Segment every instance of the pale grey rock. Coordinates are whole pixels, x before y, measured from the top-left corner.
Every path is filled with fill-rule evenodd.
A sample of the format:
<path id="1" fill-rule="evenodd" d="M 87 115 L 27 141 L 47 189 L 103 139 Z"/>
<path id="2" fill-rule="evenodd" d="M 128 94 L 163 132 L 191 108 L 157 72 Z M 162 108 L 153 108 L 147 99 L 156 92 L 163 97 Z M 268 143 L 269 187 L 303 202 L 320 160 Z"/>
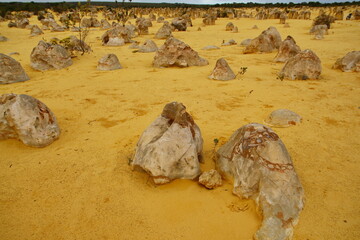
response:
<path id="1" fill-rule="evenodd" d="M 295 41 L 291 36 L 287 36 L 287 38 L 282 42 L 280 46 L 277 54 L 274 59 L 274 62 L 285 62 L 290 58 L 302 51 L 298 45 L 297 46 Z"/>
<path id="2" fill-rule="evenodd" d="M 256 202 L 263 216 L 262 224 L 259 230 L 255 234 L 254 238 L 258 240 L 287 240 L 291 238 L 293 231 L 293 227 L 297 224 L 300 213 L 304 206 L 304 192 L 302 186 L 296 173 L 290 156 L 285 146 L 277 134 L 267 127 L 260 124 L 253 123 L 244 126 L 237 130 L 230 138 L 227 143 L 220 147 L 217 153 L 216 165 L 217 169 L 222 175 L 228 179 L 233 179 L 234 184 L 233 193 L 241 198 L 253 198 Z"/>
<path id="3" fill-rule="evenodd" d="M 108 46 L 120 46 L 125 44 L 126 43 L 130 43 L 131 41 L 130 33 L 128 29 L 125 27 L 118 25 L 115 26 L 115 27 L 106 31 L 102 36 L 102 41 L 103 45 Z"/>
<path id="4" fill-rule="evenodd" d="M 102 30 L 106 30 L 111 28 L 112 27 L 110 23 L 105 19 L 102 19 L 101 22 L 101 26 L 100 26 Z"/>
<path id="5" fill-rule="evenodd" d="M 171 27 L 174 29 L 172 30 L 185 31 L 186 31 L 187 27 L 187 19 L 186 19 L 182 17 L 177 17 L 173 19 L 171 23 Z"/>
<path id="6" fill-rule="evenodd" d="M 4 54 L 0 53 L 0 84 L 8 84 L 12 83 L 25 81 L 29 80 L 29 78 L 25 71 L 22 67 L 21 64 L 14 59 Z"/>
<path id="7" fill-rule="evenodd" d="M 217 60 L 215 67 L 209 77 L 211 79 L 218 80 L 222 80 L 226 81 L 227 80 L 231 80 L 236 78 L 236 76 L 230 67 L 227 62 L 224 58 L 221 58 Z"/>
<path id="8" fill-rule="evenodd" d="M 115 54 L 108 54 L 104 56 L 99 60 L 97 68 L 99 70 L 105 71 L 109 71 L 119 69 L 123 68 L 122 67 L 120 64 L 119 60 Z"/>
<path id="9" fill-rule="evenodd" d="M 344 72 L 360 72 L 360 51 L 354 51 L 347 53 L 343 58 L 339 58 L 335 63 L 333 66 L 334 69 L 340 69 Z"/>
<path id="10" fill-rule="evenodd" d="M 318 79 L 322 71 L 321 62 L 317 55 L 312 51 L 307 49 L 305 50 L 290 58 L 289 58 L 280 72 L 279 75 L 281 78 L 285 78 L 293 80 L 301 80 L 314 79 Z"/>
<path id="11" fill-rule="evenodd" d="M 211 170 L 204 172 L 200 175 L 199 179 L 199 183 L 204 186 L 208 189 L 213 189 L 221 186 L 222 184 L 222 178 L 221 176 L 216 170 L 212 169 Z"/>
<path id="12" fill-rule="evenodd" d="M 224 46 L 228 46 L 235 45 L 237 44 L 235 40 L 231 39 L 227 42 L 224 42 L 220 45 Z"/>
<path id="13" fill-rule="evenodd" d="M 235 27 L 233 23 L 231 22 L 227 23 L 227 24 L 225 28 L 226 31 L 233 31 L 234 27 Z"/>
<path id="14" fill-rule="evenodd" d="M 247 39 L 243 40 L 240 44 L 242 46 L 247 46 L 251 43 L 252 39 Z"/>
<path id="15" fill-rule="evenodd" d="M 136 149 L 135 156 L 131 164 L 136 169 L 142 169 L 148 173 L 153 179 L 156 184 L 164 184 L 176 179 L 194 179 L 201 173 L 200 168 L 200 164 L 203 142 L 200 130 L 189 113 L 187 113 L 184 105 L 177 102 L 172 102 L 165 106 L 162 113 L 142 134 L 137 144 Z"/>
<path id="16" fill-rule="evenodd" d="M 31 33 L 30 31 L 31 36 L 35 36 L 39 35 L 44 34 L 42 30 L 36 25 L 33 25 L 31 29 Z"/>
<path id="17" fill-rule="evenodd" d="M 202 50 L 215 50 L 220 49 L 220 48 L 214 45 L 209 45 L 204 47 L 203 46 Z"/>
<path id="18" fill-rule="evenodd" d="M 234 33 L 238 33 L 238 27 L 236 25 L 231 32 Z"/>
<path id="19" fill-rule="evenodd" d="M 301 123 L 302 119 L 302 117 L 296 113 L 287 109 L 279 109 L 274 111 L 265 119 L 265 123 L 270 126 L 273 127 L 287 127 L 297 125 Z"/>
<path id="20" fill-rule="evenodd" d="M 244 54 L 260 52 L 271 52 L 279 48 L 282 41 L 281 38 L 280 34 L 275 27 L 269 27 L 268 29 L 264 31 L 257 37 L 253 39 L 252 40 L 249 45 L 245 48 L 243 52 Z"/>
<path id="21" fill-rule="evenodd" d="M 17 139 L 21 141 L 26 145 L 34 147 L 44 147 L 50 144 L 54 141 L 59 138 L 60 130 L 55 116 L 45 104 L 30 96 L 26 95 L 6 94 L 0 96 L 0 140 L 9 139 Z"/>
<path id="22" fill-rule="evenodd" d="M 31 64 L 30 62 L 31 67 L 37 70 L 44 71 L 54 69 L 60 69 L 65 68 L 71 66 L 73 62 L 72 63 L 71 57 L 69 53 L 65 48 L 60 45 L 47 43 L 43 41 L 39 41 L 38 45 L 33 49 L 31 53 L 30 58 Z"/>
<path id="23" fill-rule="evenodd" d="M 144 43 L 139 46 L 139 48 L 138 52 L 147 53 L 151 52 L 155 52 L 159 49 L 158 48 L 155 42 L 149 39 L 147 39 Z"/>
<path id="24" fill-rule="evenodd" d="M 172 29 L 170 25 L 166 20 L 163 24 L 163 26 L 159 28 L 159 29 L 155 35 L 155 38 L 158 39 L 166 39 L 172 36 Z"/>
<path id="25" fill-rule="evenodd" d="M 0 35 L 0 42 L 4 42 L 8 41 L 8 38 L 4 36 Z"/>
<path id="26" fill-rule="evenodd" d="M 193 50 L 190 46 L 179 40 L 173 37 L 169 37 L 165 42 L 163 46 L 161 46 L 154 57 L 153 66 L 158 67 L 170 67 L 175 66 L 179 67 L 200 66 L 208 65 L 208 61 L 200 57 L 197 52 Z"/>

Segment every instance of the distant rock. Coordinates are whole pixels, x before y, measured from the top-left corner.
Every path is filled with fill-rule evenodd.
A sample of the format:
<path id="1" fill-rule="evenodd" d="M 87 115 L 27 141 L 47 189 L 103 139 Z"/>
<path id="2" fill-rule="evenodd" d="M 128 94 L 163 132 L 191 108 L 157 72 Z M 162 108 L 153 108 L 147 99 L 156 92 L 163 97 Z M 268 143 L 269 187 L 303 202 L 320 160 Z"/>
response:
<path id="1" fill-rule="evenodd" d="M 252 39 L 247 39 L 243 40 L 240 44 L 242 46 L 247 46 L 251 43 Z"/>
<path id="2" fill-rule="evenodd" d="M 30 32 L 31 36 L 35 36 L 39 35 L 44 34 L 42 30 L 36 25 L 33 25 L 31 29 L 31 34 Z"/>
<path id="3" fill-rule="evenodd" d="M 219 80 L 231 80 L 236 78 L 236 76 L 230 67 L 227 62 L 224 58 L 221 58 L 217 60 L 216 65 L 211 74 L 209 77 L 210 79 Z"/>
<path id="4" fill-rule="evenodd" d="M 233 179 L 234 184 L 233 193 L 241 198 L 253 198 L 256 202 L 263 216 L 261 227 L 255 234 L 254 239 L 265 240 L 285 240 L 291 238 L 293 231 L 293 227 L 297 224 L 300 213 L 304 206 L 304 190 L 295 171 L 291 158 L 284 144 L 276 133 L 266 126 L 256 123 L 252 123 L 244 126 L 234 132 L 228 141 L 217 150 L 216 166 L 221 175 L 229 179 Z"/>
<path id="5" fill-rule="evenodd" d="M 282 42 L 280 46 L 277 54 L 274 59 L 274 62 L 285 62 L 290 58 L 302 51 L 298 45 L 297 46 L 295 41 L 291 36 L 287 36 L 287 38 Z"/>
<path id="6" fill-rule="evenodd" d="M 265 123 L 270 126 L 273 127 L 287 127 L 300 124 L 303 118 L 296 113 L 292 111 L 285 109 L 279 109 L 274 111 L 265 119 Z"/>
<path id="7" fill-rule="evenodd" d="M 344 72 L 360 72 L 360 51 L 354 51 L 347 53 L 343 58 L 339 58 L 335 63 L 333 66 L 334 69 L 339 69 L 343 71 Z"/>
<path id="8" fill-rule="evenodd" d="M 231 39 L 227 42 L 224 42 L 220 45 L 224 46 L 228 46 L 235 45 L 237 44 L 235 40 Z"/>
<path id="9" fill-rule="evenodd" d="M 109 22 L 105 19 L 102 19 L 100 24 L 100 28 L 103 30 L 106 30 L 111 28 L 112 27 Z"/>
<path id="10" fill-rule="evenodd" d="M 152 26 L 152 23 L 150 19 L 141 18 L 137 18 L 136 20 L 136 24 L 139 31 L 139 35 L 145 35 L 149 34 L 148 28 Z"/>
<path id="11" fill-rule="evenodd" d="M 238 33 L 238 27 L 236 25 L 231 32 L 234 33 Z"/>
<path id="12" fill-rule="evenodd" d="M 131 42 L 130 38 L 130 34 L 129 30 L 125 27 L 118 25 L 115 26 L 115 27 L 106 31 L 102 36 L 102 41 L 103 45 L 110 46 L 120 46 L 125 44 Z"/>
<path id="13" fill-rule="evenodd" d="M 123 68 L 122 67 L 116 55 L 114 54 L 108 54 L 104 56 L 99 60 L 97 68 L 98 70 L 107 71 L 119 69 Z"/>
<path id="14" fill-rule="evenodd" d="M 208 189 L 213 189 L 222 185 L 222 178 L 221 176 L 216 170 L 212 169 L 211 170 L 204 172 L 200 175 L 199 179 L 199 183 L 204 186 Z"/>
<path id="15" fill-rule="evenodd" d="M 177 102 L 172 102 L 165 106 L 162 113 L 142 134 L 137 144 L 136 149 L 135 156 L 131 164 L 136 169 L 142 169 L 148 173 L 153 179 L 156 184 L 164 184 L 176 179 L 195 179 L 201 172 L 199 163 L 201 158 L 203 142 L 200 130 L 189 113 L 187 113 L 184 105 Z"/>
<path id="16" fill-rule="evenodd" d="M 0 35 L 0 42 L 4 42 L 8 41 L 8 38 L 4 36 Z"/>
<path id="17" fill-rule="evenodd" d="M 187 27 L 187 20 L 185 18 L 179 17 L 177 17 L 173 19 L 171 23 L 171 28 L 172 26 L 173 30 L 184 31 L 186 31 Z"/>
<path id="18" fill-rule="evenodd" d="M 169 37 L 165 42 L 164 45 L 160 47 L 155 56 L 153 63 L 154 67 L 170 67 L 175 66 L 179 67 L 200 66 L 208 65 L 208 61 L 200 57 L 197 52 L 193 50 L 190 46 L 179 40 L 173 37 Z"/>
<path id="19" fill-rule="evenodd" d="M 268 29 L 262 32 L 259 36 L 252 40 L 248 46 L 244 49 L 244 54 L 260 52 L 271 52 L 279 48 L 282 40 L 280 34 L 275 27 L 269 27 Z"/>
<path id="20" fill-rule="evenodd" d="M 138 52 L 147 53 L 151 52 L 155 52 L 159 49 L 158 48 L 155 42 L 149 39 L 147 39 L 144 43 L 139 46 L 139 48 Z"/>
<path id="21" fill-rule="evenodd" d="M 25 71 L 22 67 L 21 64 L 14 59 L 4 54 L 0 53 L 0 84 L 7 84 L 25 81 L 29 80 L 29 78 Z"/>
<path id="22" fill-rule="evenodd" d="M 280 78 L 285 78 L 293 80 L 301 80 L 314 79 L 318 79 L 322 71 L 321 62 L 317 55 L 312 51 L 307 49 L 290 58 L 289 58 L 279 74 Z"/>
<path id="23" fill-rule="evenodd" d="M 159 29 L 155 35 L 155 38 L 158 39 L 167 39 L 167 38 L 172 36 L 172 29 L 170 25 L 166 20 L 163 24 L 163 26 L 159 28 Z"/>
<path id="24" fill-rule="evenodd" d="M 30 62 L 31 67 L 37 70 L 44 71 L 54 69 L 60 69 L 65 68 L 71 66 L 73 62 L 72 63 L 71 57 L 69 53 L 65 48 L 60 45 L 47 43 L 43 41 L 39 41 L 38 45 L 32 50 L 30 57 Z"/>
<path id="25" fill-rule="evenodd" d="M 28 146 L 37 147 L 44 147 L 50 144 L 54 141 L 59 138 L 60 130 L 55 116 L 45 104 L 30 96 L 26 95 L 6 94 L 0 96 L 0 140 L 11 139 L 18 139 Z"/>
<path id="26" fill-rule="evenodd" d="M 226 31 L 233 31 L 234 27 L 235 27 L 233 23 L 231 22 L 227 23 L 227 24 L 225 28 Z"/>
<path id="27" fill-rule="evenodd" d="M 221 48 L 218 47 L 213 45 L 209 45 L 204 47 L 203 46 L 202 50 L 216 50 Z"/>

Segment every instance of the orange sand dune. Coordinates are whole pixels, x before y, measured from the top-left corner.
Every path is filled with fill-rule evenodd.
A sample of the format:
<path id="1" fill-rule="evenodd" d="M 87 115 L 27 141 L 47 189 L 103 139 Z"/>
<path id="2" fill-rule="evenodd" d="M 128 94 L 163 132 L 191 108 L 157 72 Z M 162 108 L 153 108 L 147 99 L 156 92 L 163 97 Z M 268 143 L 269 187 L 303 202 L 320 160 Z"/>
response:
<path id="1" fill-rule="evenodd" d="M 313 36 L 308 34 L 312 20 L 287 20 L 291 28 L 283 28 L 278 20 L 218 19 L 215 26 L 202 27 L 202 19 L 196 19 L 187 32 L 175 32 L 174 36 L 188 44 L 211 63 L 207 66 L 199 67 L 159 69 L 151 67 L 154 53 L 134 53 L 127 46 L 115 47 L 103 47 L 99 38 L 105 31 L 92 29 L 87 40 L 94 52 L 75 58 L 73 65 L 63 70 L 42 72 L 31 69 L 29 55 L 41 38 L 48 40 L 53 37 L 63 38 L 75 33 L 66 32 L 58 33 L 47 31 L 42 36 L 30 37 L 30 30 L 7 27 L 7 22 L 0 23 L 0 33 L 11 40 L 0 44 L 0 53 L 20 52 L 14 58 L 20 62 L 30 77 L 30 81 L 0 86 L 0 94 L 9 93 L 28 94 L 44 102 L 56 115 L 62 130 L 61 138 L 49 146 L 41 149 L 28 147 L 16 140 L 0 141 L 0 239 L 16 240 L 33 239 L 148 239 L 152 240 L 185 239 L 231 239 L 250 240 L 261 223 L 261 216 L 257 214 L 255 204 L 250 200 L 241 200 L 231 194 L 232 188 L 230 182 L 210 192 L 191 180 L 178 180 L 163 186 L 155 186 L 145 173 L 133 172 L 128 164 L 140 134 L 161 112 L 164 105 L 171 101 L 183 102 L 203 133 L 205 162 L 201 170 L 214 169 L 213 153 L 215 137 L 224 142 L 236 129 L 250 122 L 262 122 L 271 111 L 281 108 L 291 109 L 303 117 L 302 125 L 288 128 L 274 128 L 288 149 L 305 190 L 306 204 L 294 233 L 295 240 L 360 240 L 360 139 L 360 73 L 345 73 L 330 68 L 337 59 L 354 50 L 359 50 L 360 36 L 360 21 L 336 21 L 324 40 L 312 40 Z M 243 55 L 239 45 L 225 47 L 212 51 L 200 50 L 207 45 L 220 45 L 223 40 L 235 39 L 238 43 L 247 38 L 254 38 L 269 26 L 275 26 L 284 38 L 290 34 L 302 49 L 310 48 L 321 58 L 323 70 L 320 80 L 292 81 L 277 79 L 277 74 L 283 65 L 271 62 L 276 53 Z M 235 72 L 246 66 L 248 71 L 235 80 L 224 82 L 207 79 L 219 57 L 224 57 Z M 124 69 L 106 72 L 96 70 L 97 62 L 106 53 L 116 53 Z M 135 38 L 140 42 L 153 37 L 162 24 L 154 22 L 149 35 Z M 230 20 L 238 27 L 239 33 L 225 32 L 225 26 Z M 41 25 L 33 16 L 29 23 Z M 160 47 L 165 40 L 154 40 Z M 254 24 L 258 26 L 257 30 L 251 29 Z M 196 31 L 200 25 L 203 31 Z"/>

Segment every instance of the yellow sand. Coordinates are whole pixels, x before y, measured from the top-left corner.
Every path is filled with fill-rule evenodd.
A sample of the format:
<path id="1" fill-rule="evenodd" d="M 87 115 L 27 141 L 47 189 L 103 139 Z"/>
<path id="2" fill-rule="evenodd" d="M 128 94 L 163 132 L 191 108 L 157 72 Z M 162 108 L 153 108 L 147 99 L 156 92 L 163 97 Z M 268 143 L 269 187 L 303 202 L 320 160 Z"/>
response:
<path id="1" fill-rule="evenodd" d="M 7 28 L 7 22 L 0 23 L 0 33 L 11 40 L 0 44 L 0 53 L 20 52 L 14 58 L 20 62 L 30 77 L 30 81 L 8 85 L 0 85 L 0 94 L 8 93 L 27 94 L 42 100 L 55 114 L 62 130 L 61 138 L 48 147 L 39 149 L 28 147 L 16 140 L 0 141 L 0 239 L 8 240 L 39 239 L 144 239 L 157 240 L 180 239 L 204 239 L 209 240 L 228 239 L 249 240 L 262 222 L 252 200 L 241 200 L 232 194 L 232 185 L 228 183 L 210 192 L 191 180 L 177 180 L 163 186 L 155 186 L 145 173 L 133 172 L 128 164 L 140 134 L 161 112 L 164 105 L 172 100 L 182 102 L 193 116 L 203 134 L 205 163 L 201 167 L 204 171 L 215 167 L 212 160 L 215 137 L 224 141 L 239 127 L 252 122 L 261 123 L 271 111 L 281 108 L 291 109 L 304 117 L 301 125 L 288 128 L 274 128 L 287 147 L 305 190 L 306 204 L 294 233 L 295 240 L 360 239 L 360 166 L 358 162 L 360 154 L 360 73 L 345 73 L 331 68 L 336 59 L 359 47 L 360 40 L 360 21 L 337 21 L 323 40 L 314 40 L 308 33 L 313 20 L 287 20 L 291 28 L 283 28 L 278 20 L 218 19 L 215 26 L 202 27 L 202 19 L 196 19 L 187 32 L 175 32 L 174 36 L 184 41 L 210 62 L 208 66 L 200 67 L 160 69 L 151 67 L 154 53 L 134 53 L 127 46 L 115 47 L 103 47 L 99 38 L 105 31 L 97 29 L 91 30 L 88 41 L 94 52 L 75 58 L 73 65 L 63 70 L 41 72 L 31 69 L 29 55 L 40 39 L 61 38 L 78 33 L 46 31 L 45 35 L 30 37 L 30 29 Z M 284 64 L 271 62 L 276 53 L 243 55 L 241 46 L 230 46 L 212 51 L 200 50 L 207 45 L 220 45 L 223 40 L 235 39 L 238 43 L 247 38 L 254 38 L 269 26 L 275 26 L 284 38 L 290 34 L 302 49 L 310 48 L 321 58 L 323 70 L 320 80 L 292 81 L 277 79 L 277 74 Z M 235 80 L 224 82 L 207 79 L 219 57 L 224 57 L 236 73 L 242 67 L 247 67 L 246 73 Z M 97 62 L 106 53 L 116 53 L 124 69 L 107 72 L 96 70 Z M 141 42 L 153 36 L 162 24 L 154 22 L 149 35 L 135 38 Z M 225 32 L 225 26 L 230 20 L 238 27 L 239 33 Z M 33 16 L 30 23 L 41 25 Z M 164 40 L 154 40 L 160 47 Z M 257 30 L 251 29 L 254 24 L 258 26 Z"/>

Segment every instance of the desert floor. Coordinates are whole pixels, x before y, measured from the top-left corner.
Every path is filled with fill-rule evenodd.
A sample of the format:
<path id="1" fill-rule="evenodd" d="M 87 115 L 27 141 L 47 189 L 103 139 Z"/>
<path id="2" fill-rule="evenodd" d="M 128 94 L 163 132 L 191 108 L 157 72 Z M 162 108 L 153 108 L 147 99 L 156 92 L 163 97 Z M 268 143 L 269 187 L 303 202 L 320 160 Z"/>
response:
<path id="1" fill-rule="evenodd" d="M 162 186 L 155 186 L 145 173 L 133 171 L 129 165 L 138 139 L 142 132 L 161 112 L 165 104 L 172 101 L 182 102 L 193 116 L 203 133 L 205 162 L 201 167 L 203 171 L 214 168 L 213 155 L 215 137 L 224 143 L 235 130 L 248 123 L 255 122 L 262 123 L 271 111 L 281 108 L 291 109 L 303 117 L 302 124 L 287 128 L 273 128 L 286 145 L 305 190 L 306 204 L 294 233 L 295 240 L 331 240 L 360 239 L 360 139 L 360 73 L 345 73 L 331 68 L 335 61 L 350 51 L 359 50 L 360 36 L 360 21 L 336 21 L 323 40 L 316 40 L 308 33 L 313 20 L 287 20 L 291 28 L 284 28 L 278 20 L 218 19 L 215 26 L 202 27 L 202 19 L 196 19 L 186 32 L 174 32 L 174 36 L 188 44 L 211 64 L 201 67 L 159 69 L 152 67 L 153 53 L 135 53 L 127 45 L 119 47 L 103 47 L 100 38 L 105 30 L 92 29 L 87 40 L 94 52 L 73 58 L 74 64 L 66 69 L 43 72 L 33 70 L 30 66 L 30 53 L 41 39 L 62 38 L 79 33 L 45 31 L 44 35 L 30 37 L 30 29 L 7 28 L 7 22 L 0 23 L 0 33 L 11 40 L 0 44 L 0 53 L 20 52 L 11 56 L 20 62 L 30 77 L 30 81 L 0 86 L 0 94 L 10 93 L 27 94 L 42 100 L 55 114 L 62 130 L 61 138 L 46 148 L 30 148 L 16 140 L 0 141 L 0 239 L 8 240 L 41 239 L 205 239 L 209 240 L 228 239 L 249 240 L 260 226 L 261 219 L 252 200 L 241 200 L 232 194 L 232 186 L 230 182 L 214 190 L 207 190 L 191 180 L 177 180 Z M 275 26 L 284 38 L 290 34 L 302 49 L 312 49 L 322 61 L 323 72 L 320 80 L 293 81 L 277 79 L 277 74 L 284 64 L 271 62 L 276 53 L 242 55 L 243 46 L 238 45 L 223 47 L 219 50 L 207 51 L 201 49 L 208 45 L 220 46 L 223 40 L 235 39 L 238 43 L 247 38 L 254 38 L 270 26 Z M 215 81 L 207 78 L 219 57 L 224 57 L 236 73 L 242 67 L 247 67 L 246 73 L 231 81 Z M 107 72 L 96 70 L 97 62 L 106 53 L 116 53 L 124 69 Z M 134 38 L 140 42 L 153 37 L 162 24 L 154 22 L 149 35 Z M 239 33 L 225 32 L 225 26 L 230 20 L 239 27 Z M 29 22 L 41 26 L 35 16 Z M 165 40 L 154 40 L 160 48 Z M 260 29 L 251 29 L 256 24 Z"/>

